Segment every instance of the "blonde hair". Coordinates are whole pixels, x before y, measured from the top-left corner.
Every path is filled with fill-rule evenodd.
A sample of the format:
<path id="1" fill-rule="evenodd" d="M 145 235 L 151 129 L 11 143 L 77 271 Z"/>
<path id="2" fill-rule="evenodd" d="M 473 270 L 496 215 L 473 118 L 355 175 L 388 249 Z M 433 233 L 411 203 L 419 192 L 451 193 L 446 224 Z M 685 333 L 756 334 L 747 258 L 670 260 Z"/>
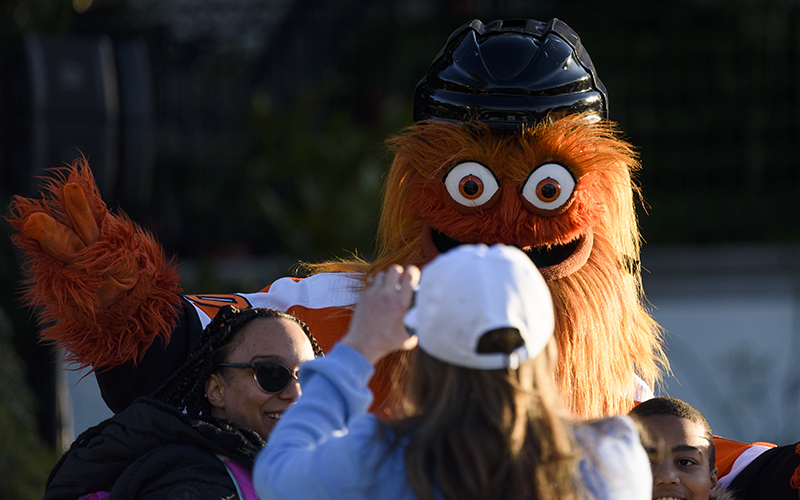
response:
<path id="1" fill-rule="evenodd" d="M 405 463 L 411 486 L 421 500 L 432 500 L 438 490 L 446 499 L 574 499 L 585 498 L 577 467 L 581 456 L 574 441 L 570 422 L 564 418 L 552 379 L 552 367 L 546 351 L 515 370 L 473 370 L 444 363 L 417 349 L 413 357 L 401 418 L 384 424 L 394 443 L 405 442 Z"/>

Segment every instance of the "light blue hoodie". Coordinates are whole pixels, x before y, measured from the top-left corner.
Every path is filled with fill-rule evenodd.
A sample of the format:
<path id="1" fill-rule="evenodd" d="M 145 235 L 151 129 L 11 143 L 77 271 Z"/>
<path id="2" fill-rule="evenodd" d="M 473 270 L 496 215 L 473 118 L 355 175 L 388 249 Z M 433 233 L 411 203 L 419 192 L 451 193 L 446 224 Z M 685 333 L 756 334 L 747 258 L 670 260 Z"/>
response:
<path id="1" fill-rule="evenodd" d="M 303 393 L 295 405 L 286 411 L 272 432 L 264 449 L 260 452 L 253 469 L 254 485 L 261 500 L 284 499 L 366 499 L 370 498 L 411 500 L 417 497 L 406 476 L 403 444 L 390 448 L 389 440 L 375 438 L 381 422 L 367 411 L 373 396 L 366 385 L 373 373 L 372 365 L 358 352 L 346 345 L 337 344 L 326 357 L 304 363 L 299 373 Z M 589 491 L 599 500 L 651 500 L 652 477 L 648 458 L 640 443 L 637 431 L 629 417 L 615 417 L 575 427 L 577 443 L 588 452 L 580 464 L 580 472 Z"/>

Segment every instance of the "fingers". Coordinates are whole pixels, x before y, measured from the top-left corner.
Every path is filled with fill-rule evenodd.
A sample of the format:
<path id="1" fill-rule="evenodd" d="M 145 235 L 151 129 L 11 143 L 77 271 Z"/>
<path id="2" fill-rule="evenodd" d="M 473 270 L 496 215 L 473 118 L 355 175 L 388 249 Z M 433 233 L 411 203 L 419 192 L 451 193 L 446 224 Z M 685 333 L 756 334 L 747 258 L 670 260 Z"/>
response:
<path id="1" fill-rule="evenodd" d="M 413 291 L 416 287 L 419 282 L 421 274 L 419 267 L 413 266 L 407 266 L 404 271 L 404 276 L 403 287 L 408 287 Z"/>
<path id="2" fill-rule="evenodd" d="M 22 232 L 26 236 L 38 241 L 43 251 L 62 262 L 69 263 L 74 261 L 77 253 L 86 246 L 78 235 L 70 228 L 56 221 L 50 216 L 44 213 L 39 212 L 30 215 L 24 224 Z"/>
<path id="3" fill-rule="evenodd" d="M 94 217 L 83 190 L 78 184 L 73 183 L 69 183 L 64 186 L 64 198 L 66 211 L 78 235 L 87 247 L 97 241 L 99 234 L 99 230 Z"/>
<path id="4" fill-rule="evenodd" d="M 79 185 L 75 183 L 68 183 L 63 187 L 65 208 L 75 230 L 58 222 L 51 216 L 45 213 L 39 212 L 31 214 L 25 222 L 22 231 L 24 235 L 38 241 L 43 251 L 60 261 L 66 263 L 74 262 L 78 252 L 97 241 L 99 234 L 99 230 L 86 198 L 85 194 Z"/>
<path id="5" fill-rule="evenodd" d="M 138 267 L 132 262 L 123 263 L 114 271 L 105 277 L 105 281 L 98 291 L 98 298 L 102 308 L 108 308 L 113 305 L 122 297 L 123 293 L 131 289 L 138 283 L 139 279 Z"/>
<path id="6" fill-rule="evenodd" d="M 399 294 L 400 298 L 404 300 L 406 308 L 410 305 L 410 301 L 414 293 L 414 288 L 419 281 L 420 273 L 419 269 L 415 266 L 410 266 L 403 268 L 397 265 L 394 265 L 387 269 L 379 272 L 369 279 L 371 289 L 393 290 Z"/>
<path id="7" fill-rule="evenodd" d="M 386 269 L 375 274 L 372 281 L 372 287 L 374 288 L 399 291 L 402 287 L 402 280 L 403 268 L 397 265 L 393 265 Z"/>
<path id="8" fill-rule="evenodd" d="M 418 278 L 419 270 L 412 266 L 405 269 L 399 266 L 393 266 L 374 275 L 370 281 L 370 286 L 364 291 L 352 317 L 349 330 L 342 341 L 360 352 L 373 364 L 387 354 L 394 351 L 412 349 L 416 344 L 416 337 L 410 337 L 405 329 L 403 318 L 410 305 L 414 293 L 413 286 Z"/>

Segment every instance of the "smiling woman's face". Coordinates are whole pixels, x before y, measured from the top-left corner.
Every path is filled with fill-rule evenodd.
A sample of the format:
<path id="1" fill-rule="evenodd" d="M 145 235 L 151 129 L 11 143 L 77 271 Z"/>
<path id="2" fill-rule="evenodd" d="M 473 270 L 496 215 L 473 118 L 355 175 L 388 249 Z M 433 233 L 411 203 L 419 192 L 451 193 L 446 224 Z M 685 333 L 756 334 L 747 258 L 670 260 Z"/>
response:
<path id="1" fill-rule="evenodd" d="M 212 414 L 216 417 L 226 419 L 258 433 L 262 438 L 266 439 L 283 411 L 291 405 L 301 393 L 300 386 L 296 379 L 292 379 L 287 387 L 278 393 L 268 393 L 262 390 L 257 383 L 252 368 L 239 368 L 223 367 L 216 373 L 211 375 L 206 383 L 206 394 L 213 407 Z M 314 351 L 308 338 L 297 323 L 283 318 L 256 318 L 247 323 L 235 336 L 233 348 L 224 363 L 236 363 L 260 361 L 273 361 L 283 365 L 295 374 L 303 362 L 314 359 Z"/>
<path id="2" fill-rule="evenodd" d="M 688 419 L 674 416 L 651 416 L 639 418 L 661 449 L 648 449 L 653 475 L 653 499 L 698 500 L 708 500 L 715 492 L 717 485 L 717 470 L 709 461 L 709 441 L 701 425 Z"/>

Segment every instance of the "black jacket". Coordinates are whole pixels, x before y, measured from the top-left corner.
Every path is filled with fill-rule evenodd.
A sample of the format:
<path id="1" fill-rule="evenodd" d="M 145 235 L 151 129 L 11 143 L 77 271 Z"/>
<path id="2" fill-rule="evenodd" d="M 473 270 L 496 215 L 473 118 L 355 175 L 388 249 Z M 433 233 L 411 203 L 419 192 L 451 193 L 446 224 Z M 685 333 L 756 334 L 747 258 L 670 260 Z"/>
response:
<path id="1" fill-rule="evenodd" d="M 141 398 L 126 409 L 80 435 L 50 474 L 44 500 L 74 500 L 91 492 L 106 491 L 111 493 L 111 499 L 162 500 L 196 500 L 238 499 L 236 489 L 223 463 L 217 455 L 223 455 L 250 469 L 258 452 L 264 444 L 263 440 L 255 433 L 216 419 L 198 420 L 156 400 Z"/>

